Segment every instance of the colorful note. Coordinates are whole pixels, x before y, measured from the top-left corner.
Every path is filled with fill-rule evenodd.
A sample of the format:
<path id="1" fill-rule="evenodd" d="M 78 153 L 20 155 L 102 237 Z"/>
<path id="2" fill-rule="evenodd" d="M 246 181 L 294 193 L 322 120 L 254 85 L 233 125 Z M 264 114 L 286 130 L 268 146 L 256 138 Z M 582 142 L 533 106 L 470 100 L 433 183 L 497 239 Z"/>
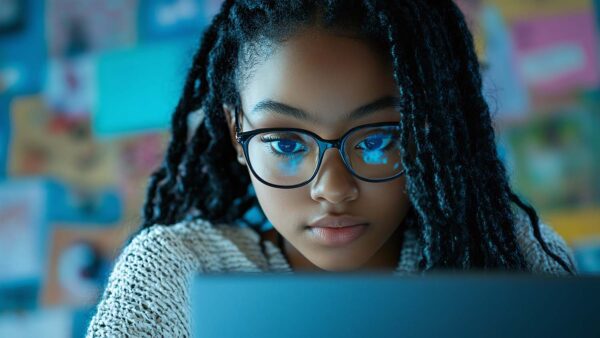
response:
<path id="1" fill-rule="evenodd" d="M 44 30 L 44 1 L 1 1 L 0 20 L 0 96 L 21 94 L 39 91 L 42 85 L 46 59 L 46 48 Z M 2 20 L 10 21 L 11 14 L 8 10 L 13 6 L 18 6 L 14 10 L 23 11 L 18 19 L 19 23 L 15 26 L 6 22 L 8 30 L 1 32 Z"/>
<path id="2" fill-rule="evenodd" d="M 505 19 L 509 21 L 526 19 L 530 18 L 566 14 L 564 13 L 586 10 L 590 10 L 592 7 L 592 0 L 483 0 L 488 4 L 498 7 Z"/>
<path id="3" fill-rule="evenodd" d="M 600 82 L 600 70 L 598 64 L 598 39 L 595 14 L 591 11 L 584 11 L 575 13 L 546 17 L 533 18 L 514 22 L 512 26 L 512 37 L 515 42 L 516 54 L 520 75 L 528 86 L 537 92 L 550 95 L 567 92 L 574 89 L 587 88 L 595 88 Z"/>
<path id="4" fill-rule="evenodd" d="M 12 180 L 0 182 L 0 246 L 2 254 L 0 256 L 0 285 L 6 282 L 18 280 L 39 278 L 42 271 L 43 239 L 42 232 L 45 226 L 46 218 L 46 192 L 43 180 Z"/>
<path id="5" fill-rule="evenodd" d="M 10 146 L 9 175 L 16 176 L 44 175 L 56 178 L 69 184 L 78 187 L 97 188 L 117 185 L 116 176 L 117 152 L 113 143 L 94 140 L 91 133 L 89 119 L 75 119 L 50 113 L 42 97 L 36 96 L 14 98 L 11 109 L 12 125 Z"/>
<path id="6" fill-rule="evenodd" d="M 43 291 L 41 297 L 41 303 L 45 306 L 67 305 L 79 307 L 93 305 L 97 302 L 112 267 L 112 262 L 120 251 L 127 234 L 122 227 L 116 227 L 106 228 L 102 226 L 96 227 L 61 224 L 53 224 L 52 233 L 48 236 L 49 246 L 47 264 L 48 268 Z"/>
<path id="7" fill-rule="evenodd" d="M 222 0 L 145 0 L 140 3 L 140 37 L 142 41 L 153 41 L 184 36 L 199 37 L 206 26 L 220 7 Z"/>
<path id="8" fill-rule="evenodd" d="M 492 113 L 496 118 L 503 119 L 508 117 L 521 116 L 528 112 L 530 105 L 530 101 L 526 87 L 519 75 L 514 52 L 514 44 L 508 27 L 496 7 L 490 6 L 485 6 L 482 12 L 482 18 L 487 44 L 485 67 L 482 73 L 483 77 L 483 92 Z"/>
<path id="9" fill-rule="evenodd" d="M 93 111 L 93 128 L 95 135 L 105 138 L 147 131 L 166 130 L 180 96 L 193 51 L 194 42 L 189 40 L 179 40 L 166 43 L 160 43 L 107 53 L 101 56 L 98 62 L 97 74 L 98 82 L 98 92 L 97 105 Z"/>
<path id="10" fill-rule="evenodd" d="M 133 45 L 137 39 L 137 12 L 138 0 L 105 1 L 101 0 L 53 0 L 46 3 L 47 39 L 48 52 L 52 58 L 60 58 L 71 57 L 87 53 L 92 53 L 114 48 L 121 48 Z"/>

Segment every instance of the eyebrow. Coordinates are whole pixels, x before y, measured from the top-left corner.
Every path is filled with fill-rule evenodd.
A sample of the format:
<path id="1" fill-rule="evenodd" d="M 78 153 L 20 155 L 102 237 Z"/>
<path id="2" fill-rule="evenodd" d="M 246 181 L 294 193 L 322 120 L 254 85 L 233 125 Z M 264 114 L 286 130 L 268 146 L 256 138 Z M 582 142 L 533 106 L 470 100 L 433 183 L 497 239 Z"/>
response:
<path id="1" fill-rule="evenodd" d="M 303 110 L 288 105 L 283 103 L 268 99 L 266 99 L 257 103 L 251 111 L 253 113 L 265 112 L 266 111 L 280 114 L 292 117 L 297 119 L 316 122 L 317 120 L 315 117 Z M 398 109 L 401 107 L 401 100 L 399 97 L 389 96 L 385 96 L 365 105 L 362 106 L 349 113 L 344 116 L 345 119 L 356 120 L 386 108 L 392 107 Z"/>

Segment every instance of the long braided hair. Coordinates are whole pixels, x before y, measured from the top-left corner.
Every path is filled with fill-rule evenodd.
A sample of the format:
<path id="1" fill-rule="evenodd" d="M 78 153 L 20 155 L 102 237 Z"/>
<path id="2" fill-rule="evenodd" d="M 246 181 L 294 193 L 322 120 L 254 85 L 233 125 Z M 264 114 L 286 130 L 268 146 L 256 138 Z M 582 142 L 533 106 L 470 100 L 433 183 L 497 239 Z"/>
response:
<path id="1" fill-rule="evenodd" d="M 417 228 L 423 252 L 420 268 L 425 271 L 437 268 L 468 268 L 526 270 L 526 261 L 518 248 L 515 233 L 516 215 L 514 205 L 525 211 L 531 222 L 534 234 L 544 250 L 568 271 L 572 272 L 564 261 L 550 250 L 541 237 L 538 217 L 534 209 L 523 201 L 511 190 L 505 169 L 498 157 L 489 109 L 481 93 L 481 76 L 472 38 L 461 12 L 451 0 L 335 0 L 319 1 L 301 0 L 279 1 L 230 0 L 225 2 L 202 37 L 172 119 L 172 138 L 163 163 L 151 176 L 144 208 L 142 229 L 157 224 L 169 225 L 191 217 L 198 217 L 215 222 L 231 222 L 239 219 L 258 203 L 251 190 L 247 169 L 236 161 L 236 152 L 230 144 L 229 131 L 222 107 L 224 103 L 238 108 L 240 104 L 239 89 L 268 44 L 281 42 L 303 27 L 319 25 L 325 29 L 349 30 L 371 44 L 380 46 L 393 65 L 393 75 L 402 100 L 401 143 L 404 151 L 403 159 L 412 209 L 404 221 Z M 193 114 L 202 114 L 201 120 L 194 130 L 187 127 Z"/>

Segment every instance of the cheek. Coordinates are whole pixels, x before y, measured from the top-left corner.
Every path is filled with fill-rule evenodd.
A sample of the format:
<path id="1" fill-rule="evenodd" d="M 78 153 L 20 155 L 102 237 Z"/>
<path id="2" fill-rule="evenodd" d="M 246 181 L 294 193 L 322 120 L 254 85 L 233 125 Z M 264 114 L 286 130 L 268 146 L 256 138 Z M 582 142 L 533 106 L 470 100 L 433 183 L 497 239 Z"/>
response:
<path id="1" fill-rule="evenodd" d="M 360 187 L 360 196 L 356 211 L 378 223 L 391 224 L 399 224 L 405 216 L 410 204 L 408 196 L 405 190 L 405 184 L 406 180 L 403 176 L 391 181 L 383 183 L 373 183 L 361 182 Z"/>
<path id="2" fill-rule="evenodd" d="M 251 180 L 259 203 L 266 216 L 270 222 L 278 227 L 303 221 L 301 218 L 301 211 L 307 209 L 302 207 L 310 203 L 310 192 L 305 188 L 309 186 L 292 189 L 280 189 L 271 187 L 264 184 L 259 181 L 251 174 Z"/>

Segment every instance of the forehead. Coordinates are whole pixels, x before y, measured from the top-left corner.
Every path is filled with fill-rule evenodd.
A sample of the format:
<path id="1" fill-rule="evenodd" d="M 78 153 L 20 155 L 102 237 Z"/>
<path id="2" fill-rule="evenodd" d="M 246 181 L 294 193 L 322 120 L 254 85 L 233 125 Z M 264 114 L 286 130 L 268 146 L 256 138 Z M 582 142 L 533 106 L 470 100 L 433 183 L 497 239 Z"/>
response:
<path id="1" fill-rule="evenodd" d="M 321 124 L 340 124 L 340 119 L 356 108 L 385 96 L 397 96 L 397 89 L 393 78 L 391 65 L 386 54 L 379 51 L 364 41 L 357 38 L 329 32 L 316 28 L 310 28 L 304 30 L 278 45 L 274 51 L 254 68 L 250 77 L 240 92 L 244 112 L 251 112 L 256 104 L 266 99 L 277 101 L 306 111 Z M 261 116 L 247 116 L 251 119 L 258 120 L 266 117 Z"/>

